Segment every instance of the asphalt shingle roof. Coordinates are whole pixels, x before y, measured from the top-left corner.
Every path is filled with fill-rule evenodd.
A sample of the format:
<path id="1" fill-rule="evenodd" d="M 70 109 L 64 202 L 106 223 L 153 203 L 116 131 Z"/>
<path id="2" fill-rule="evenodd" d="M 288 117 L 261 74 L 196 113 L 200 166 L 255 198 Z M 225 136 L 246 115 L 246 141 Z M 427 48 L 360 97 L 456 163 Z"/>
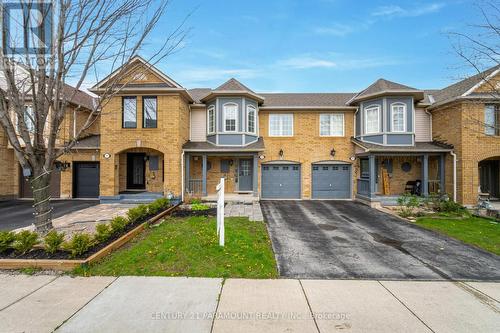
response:
<path id="1" fill-rule="evenodd" d="M 227 151 L 231 152 L 238 151 L 244 152 L 245 151 L 250 151 L 254 152 L 259 151 L 263 151 L 265 147 L 263 138 L 259 137 L 255 143 L 250 144 L 246 146 L 217 146 L 208 142 L 195 142 L 189 141 L 183 145 L 183 150 L 194 151 L 204 151 L 223 152 Z"/>
<path id="2" fill-rule="evenodd" d="M 367 142 L 359 140 L 355 138 L 351 138 L 351 141 L 356 144 L 371 152 L 410 152 L 443 152 L 452 150 L 453 146 L 440 142 L 435 141 L 433 142 L 415 142 L 415 145 L 401 146 L 385 146 Z"/>
<path id="3" fill-rule="evenodd" d="M 250 89 L 234 78 L 232 78 L 227 81 L 215 89 L 213 90 L 216 91 L 247 91 L 252 93 L 256 93 Z"/>

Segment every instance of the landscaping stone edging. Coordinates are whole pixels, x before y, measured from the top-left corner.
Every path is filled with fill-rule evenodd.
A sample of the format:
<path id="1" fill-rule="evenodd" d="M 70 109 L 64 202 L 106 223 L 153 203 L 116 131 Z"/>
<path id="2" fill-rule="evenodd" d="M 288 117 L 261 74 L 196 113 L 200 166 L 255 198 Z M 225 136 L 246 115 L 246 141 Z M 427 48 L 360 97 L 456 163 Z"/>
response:
<path id="1" fill-rule="evenodd" d="M 46 270 L 51 270 L 70 271 L 83 264 L 91 264 L 101 259 L 107 255 L 121 247 L 140 233 L 149 225 L 153 224 L 178 208 L 180 204 L 177 204 L 164 211 L 139 225 L 111 243 L 85 259 L 0 259 L 0 269 L 13 269 L 34 268 L 38 268 Z"/>

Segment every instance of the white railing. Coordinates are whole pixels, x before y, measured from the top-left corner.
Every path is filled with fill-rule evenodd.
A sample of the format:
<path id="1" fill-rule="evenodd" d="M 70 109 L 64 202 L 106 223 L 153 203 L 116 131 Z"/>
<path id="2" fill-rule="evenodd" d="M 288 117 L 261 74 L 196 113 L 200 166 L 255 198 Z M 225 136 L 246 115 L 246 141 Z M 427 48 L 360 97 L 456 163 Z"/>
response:
<path id="1" fill-rule="evenodd" d="M 224 185 L 224 178 L 221 178 L 220 182 L 217 186 L 216 188 L 217 192 L 217 234 L 219 237 L 219 244 L 220 246 L 224 246 L 224 235 L 225 231 L 224 224 L 224 190 L 225 192 Z"/>

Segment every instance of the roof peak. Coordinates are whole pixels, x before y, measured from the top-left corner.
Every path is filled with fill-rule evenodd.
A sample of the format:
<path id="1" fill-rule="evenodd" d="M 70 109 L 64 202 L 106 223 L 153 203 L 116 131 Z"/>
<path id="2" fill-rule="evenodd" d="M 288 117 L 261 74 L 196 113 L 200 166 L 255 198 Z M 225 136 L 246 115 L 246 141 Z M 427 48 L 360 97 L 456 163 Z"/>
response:
<path id="1" fill-rule="evenodd" d="M 255 92 L 246 86 L 236 79 L 236 78 L 232 77 L 218 87 L 213 90 L 216 91 L 247 91 L 252 93 L 256 93 Z"/>

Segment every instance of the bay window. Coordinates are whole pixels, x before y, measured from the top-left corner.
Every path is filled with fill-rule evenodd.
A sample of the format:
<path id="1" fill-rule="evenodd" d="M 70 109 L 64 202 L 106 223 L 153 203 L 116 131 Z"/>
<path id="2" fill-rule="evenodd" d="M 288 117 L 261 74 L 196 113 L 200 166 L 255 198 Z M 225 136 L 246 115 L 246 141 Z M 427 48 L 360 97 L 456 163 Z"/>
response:
<path id="1" fill-rule="evenodd" d="M 392 132 L 405 132 L 406 130 L 406 105 L 401 103 L 396 103 L 398 104 L 392 104 L 391 107 L 391 116 Z"/>
<path id="2" fill-rule="evenodd" d="M 228 103 L 223 105 L 223 110 L 224 128 L 225 132 L 236 132 L 237 130 L 237 121 L 238 105 L 233 103 Z"/>
<path id="3" fill-rule="evenodd" d="M 215 133 L 215 108 L 214 106 L 210 106 L 208 109 L 208 114 L 207 118 L 208 124 L 208 133 L 210 134 Z"/>
<path id="4" fill-rule="evenodd" d="M 378 133 L 380 132 L 380 107 L 378 106 L 372 106 L 365 109 L 365 134 L 369 134 Z"/>
<path id="5" fill-rule="evenodd" d="M 251 133 L 255 133 L 256 131 L 256 109 L 254 106 L 250 105 L 248 106 L 247 107 L 247 132 Z"/>

